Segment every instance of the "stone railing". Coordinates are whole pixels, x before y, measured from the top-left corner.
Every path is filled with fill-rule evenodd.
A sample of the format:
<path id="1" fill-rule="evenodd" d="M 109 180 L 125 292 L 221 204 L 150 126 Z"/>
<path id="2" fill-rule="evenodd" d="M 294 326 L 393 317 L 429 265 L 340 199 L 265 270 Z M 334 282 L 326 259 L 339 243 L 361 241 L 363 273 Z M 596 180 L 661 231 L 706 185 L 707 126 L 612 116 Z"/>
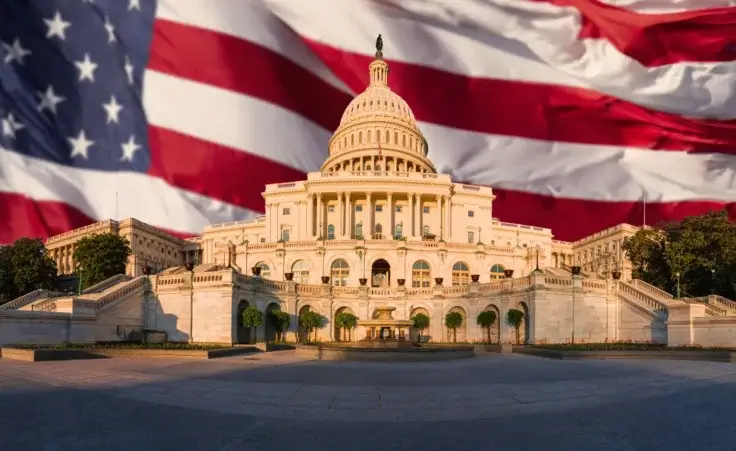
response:
<path id="1" fill-rule="evenodd" d="M 56 312 L 57 301 L 64 298 L 58 297 L 60 298 L 51 298 L 43 300 L 35 304 L 31 305 L 31 311 L 50 312 Z"/>
<path id="2" fill-rule="evenodd" d="M 297 294 L 315 295 L 319 295 L 322 291 L 322 286 L 316 285 L 297 284 Z M 335 287 L 334 286 L 333 290 L 338 290 L 338 292 L 349 288 L 349 287 Z M 357 288 L 350 287 L 351 290 L 354 289 L 357 294 Z"/>
<path id="3" fill-rule="evenodd" d="M 628 299 L 650 310 L 667 312 L 668 305 L 659 298 L 641 290 L 637 289 L 633 286 L 623 281 L 619 281 L 619 293 L 624 295 Z"/>
<path id="4" fill-rule="evenodd" d="M 500 281 L 498 282 L 483 283 L 479 285 L 479 293 L 499 293 L 503 291 L 504 283 Z"/>
<path id="5" fill-rule="evenodd" d="M 666 300 L 670 300 L 674 299 L 673 295 L 652 285 L 645 282 L 639 279 L 634 279 L 630 284 L 640 290 L 645 291 L 659 298 L 662 298 Z"/>
<path id="6" fill-rule="evenodd" d="M 721 309 L 728 311 L 729 310 L 736 313 L 736 302 L 722 296 L 718 295 L 709 295 L 705 297 L 707 303 L 713 305 L 717 306 Z"/>
<path id="7" fill-rule="evenodd" d="M 245 275 L 241 273 L 236 272 L 233 276 L 234 282 L 240 285 L 245 285 L 243 286 L 251 285 L 252 283 L 252 278 Z"/>
<path id="8" fill-rule="evenodd" d="M 417 288 L 407 288 L 407 293 L 408 295 L 417 296 L 431 296 L 433 292 L 433 288 L 419 287 Z"/>
<path id="9" fill-rule="evenodd" d="M 90 287 L 82 291 L 82 294 L 90 294 L 99 293 L 119 283 L 131 280 L 131 278 L 124 274 L 120 274 L 109 278 Z"/>
<path id="10" fill-rule="evenodd" d="M 607 287 L 607 284 L 605 280 L 583 280 L 582 283 L 583 288 L 591 290 L 600 290 L 605 291 Z"/>
<path id="11" fill-rule="evenodd" d="M 352 240 L 322 240 L 317 243 L 313 240 L 303 241 L 292 241 L 281 243 L 263 243 L 243 245 L 239 246 L 241 250 L 247 248 L 248 253 L 273 251 L 277 249 L 284 249 L 290 251 L 312 250 L 320 245 L 329 250 L 352 250 L 365 244 L 372 249 L 392 249 L 405 248 L 409 250 L 444 249 L 451 251 L 479 251 L 498 254 L 515 254 L 515 247 L 504 247 L 492 245 L 442 242 L 436 241 L 405 241 L 401 239 L 354 239 Z M 544 251 L 539 256 L 544 257 Z"/>
<path id="12" fill-rule="evenodd" d="M 96 310 L 100 310 L 105 307 L 127 296 L 132 293 L 145 287 L 149 282 L 147 276 L 142 276 L 133 280 L 117 290 L 115 290 L 100 297 L 96 301 Z"/>
<path id="13" fill-rule="evenodd" d="M 0 309 L 5 310 L 17 310 L 39 299 L 46 297 L 50 298 L 53 297 L 57 297 L 65 295 L 65 293 L 42 289 L 38 289 L 7 303 L 0 306 Z"/>
<path id="14" fill-rule="evenodd" d="M 354 287 L 336 286 L 332 288 L 332 294 L 339 296 L 357 296 L 359 292 L 359 287 Z M 307 285 L 301 287 L 311 287 L 317 290 L 313 291 L 309 291 L 310 294 L 316 294 L 321 293 L 321 288 L 318 286 L 311 286 Z"/>
<path id="15" fill-rule="evenodd" d="M 545 284 L 557 287 L 568 287 L 572 290 L 572 279 L 570 278 L 559 277 L 545 276 Z"/>

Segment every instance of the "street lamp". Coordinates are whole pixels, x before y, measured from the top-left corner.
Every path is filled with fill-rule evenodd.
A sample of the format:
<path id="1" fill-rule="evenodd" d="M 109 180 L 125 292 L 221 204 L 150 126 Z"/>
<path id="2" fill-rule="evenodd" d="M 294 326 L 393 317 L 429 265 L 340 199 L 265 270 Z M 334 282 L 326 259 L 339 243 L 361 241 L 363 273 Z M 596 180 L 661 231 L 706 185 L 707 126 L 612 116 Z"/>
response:
<path id="1" fill-rule="evenodd" d="M 535 270 L 536 272 L 540 272 L 541 271 L 539 267 L 539 255 L 540 247 L 541 247 L 539 243 L 537 243 L 535 247 L 536 249 L 536 266 Z"/>

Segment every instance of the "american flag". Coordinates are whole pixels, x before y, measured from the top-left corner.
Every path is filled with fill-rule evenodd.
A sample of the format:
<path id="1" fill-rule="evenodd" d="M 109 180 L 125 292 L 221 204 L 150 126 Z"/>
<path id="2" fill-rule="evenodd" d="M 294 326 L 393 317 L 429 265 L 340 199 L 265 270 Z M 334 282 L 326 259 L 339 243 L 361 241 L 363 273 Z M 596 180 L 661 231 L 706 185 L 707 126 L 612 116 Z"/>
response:
<path id="1" fill-rule="evenodd" d="M 176 233 L 198 233 L 206 224 L 251 218 L 265 211 L 261 194 L 265 184 L 304 179 L 307 172 L 318 170 L 327 155 L 327 143 L 350 99 L 365 88 L 376 35 L 383 34 L 391 88 L 408 101 L 430 146 L 429 155 L 439 170 L 459 181 L 495 187 L 494 218 L 552 228 L 557 238 L 571 240 L 621 222 L 641 224 L 645 210 L 648 223 L 726 207 L 733 214 L 736 195 L 736 8 L 727 0 L 0 0 L 0 244 L 24 236 L 45 237 L 109 217 L 133 217 Z"/>

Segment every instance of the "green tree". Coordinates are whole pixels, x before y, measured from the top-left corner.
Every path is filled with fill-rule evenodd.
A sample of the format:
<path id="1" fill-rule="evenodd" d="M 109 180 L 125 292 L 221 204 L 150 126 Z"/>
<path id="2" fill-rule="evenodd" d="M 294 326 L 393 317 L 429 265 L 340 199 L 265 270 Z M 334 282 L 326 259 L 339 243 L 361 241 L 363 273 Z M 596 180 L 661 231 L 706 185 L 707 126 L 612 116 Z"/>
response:
<path id="1" fill-rule="evenodd" d="M 284 333 L 290 326 L 291 322 L 290 315 L 286 312 L 279 310 L 272 310 L 269 315 L 269 319 L 277 332 L 278 336 L 278 341 L 284 341 Z"/>
<path id="2" fill-rule="evenodd" d="M 342 312 L 335 317 L 335 322 L 339 329 L 345 329 L 348 333 L 348 341 L 352 341 L 352 331 L 358 324 L 358 317 L 350 312 Z"/>
<path id="3" fill-rule="evenodd" d="M 23 295 L 37 289 L 53 289 L 55 278 L 57 274 L 56 263 L 48 254 L 41 239 L 21 238 L 13 243 L 10 260 L 11 260 L 11 268 L 13 275 L 13 283 L 16 295 Z"/>
<path id="4" fill-rule="evenodd" d="M 477 325 L 486 330 L 487 338 L 487 342 L 490 343 L 491 341 L 491 328 L 496 321 L 497 317 L 495 311 L 491 310 L 487 310 L 479 313 L 477 317 Z"/>
<path id="5" fill-rule="evenodd" d="M 453 330 L 453 342 L 456 343 L 456 334 L 457 328 L 461 327 L 463 323 L 463 318 L 460 313 L 455 311 L 456 312 L 448 312 L 445 317 L 445 326 L 448 328 Z"/>
<path id="6" fill-rule="evenodd" d="M 84 237 L 78 241 L 73 256 L 77 273 L 81 279 L 81 286 L 85 289 L 118 274 L 124 274 L 128 258 L 131 253 L 128 240 L 123 237 L 109 233 Z"/>
<path id="7" fill-rule="evenodd" d="M 520 333 L 520 327 L 524 318 L 524 314 L 521 310 L 515 309 L 510 309 L 507 314 L 507 321 L 509 325 L 513 326 L 515 330 L 516 340 L 516 344 L 521 344 Z"/>
<path id="8" fill-rule="evenodd" d="M 13 278 L 12 263 L 12 246 L 8 245 L 0 246 L 0 305 L 1 305 L 17 297 Z"/>
<path id="9" fill-rule="evenodd" d="M 418 330 L 418 341 L 422 342 L 421 339 L 422 332 L 428 328 L 430 324 L 430 318 L 423 313 L 418 313 L 410 319 L 414 322 L 413 327 Z"/>
<path id="10" fill-rule="evenodd" d="M 254 306 L 249 306 L 243 310 L 241 319 L 244 327 L 247 328 L 254 329 L 261 325 L 263 320 L 263 314 Z"/>
<path id="11" fill-rule="evenodd" d="M 299 326 L 303 328 L 307 331 L 307 338 L 308 342 L 311 335 L 313 331 L 315 335 L 315 341 L 317 341 L 316 333 L 317 329 L 322 328 L 325 321 L 324 316 L 310 310 L 308 310 L 299 315 Z"/>
<path id="12" fill-rule="evenodd" d="M 666 222 L 650 230 L 641 230 L 625 241 L 623 247 L 632 263 L 634 276 L 671 293 L 676 293 L 679 272 L 680 287 L 682 292 L 690 296 L 702 296 L 710 294 L 719 294 L 729 298 L 736 298 L 736 223 L 729 221 L 727 212 L 723 211 L 688 217 L 678 222 Z"/>

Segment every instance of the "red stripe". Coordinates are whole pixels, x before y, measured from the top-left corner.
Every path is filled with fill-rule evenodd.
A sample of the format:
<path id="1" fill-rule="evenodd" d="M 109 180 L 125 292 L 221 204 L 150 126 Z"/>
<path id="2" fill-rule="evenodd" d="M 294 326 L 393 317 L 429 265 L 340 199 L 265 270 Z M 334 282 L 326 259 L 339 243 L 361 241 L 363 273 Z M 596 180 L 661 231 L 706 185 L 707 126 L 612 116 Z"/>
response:
<path id="1" fill-rule="evenodd" d="M 233 91 L 273 103 L 307 118 L 326 129 L 334 129 L 339 122 L 344 109 L 351 100 L 351 96 L 336 89 L 315 75 L 277 53 L 251 42 L 224 34 L 158 19 L 155 23 L 154 35 L 148 68 L 154 70 Z"/>
<path id="2" fill-rule="evenodd" d="M 159 177 L 174 186 L 258 212 L 264 212 L 264 201 L 261 194 L 268 183 L 288 182 L 305 179 L 305 173 L 271 160 L 158 127 L 149 127 L 149 138 L 152 156 L 149 175 Z"/>
<path id="3" fill-rule="evenodd" d="M 22 237 L 46 238 L 76 228 L 91 224 L 93 220 L 78 210 L 62 202 L 46 201 L 37 201 L 22 195 L 10 193 L 0 193 L 0 217 L 5 218 L 0 229 L 0 244 L 8 244 Z"/>
<path id="4" fill-rule="evenodd" d="M 736 8 L 718 8 L 663 14 L 644 14 L 606 4 L 596 0 L 537 0 L 564 6 L 572 6 L 579 10 L 583 18 L 580 38 L 605 39 L 612 43 L 618 50 L 646 66 L 651 67 L 684 62 L 720 62 L 736 60 L 736 36 L 733 31 L 736 26 Z"/>
<path id="5" fill-rule="evenodd" d="M 736 121 L 726 122 L 686 119 L 676 115 L 653 111 L 589 90 L 559 86 L 467 77 L 413 64 L 391 61 L 391 87 L 408 102 L 419 120 L 451 127 L 484 133 L 553 141 L 703 152 L 718 152 L 736 154 Z M 251 42 L 205 30 L 159 21 L 149 67 L 155 70 L 223 88 L 279 105 L 307 118 L 328 130 L 335 130 L 350 97 L 278 54 Z M 308 43 L 334 73 L 356 92 L 361 92 L 369 82 L 367 68 L 373 57 L 351 53 L 314 42 Z"/>

